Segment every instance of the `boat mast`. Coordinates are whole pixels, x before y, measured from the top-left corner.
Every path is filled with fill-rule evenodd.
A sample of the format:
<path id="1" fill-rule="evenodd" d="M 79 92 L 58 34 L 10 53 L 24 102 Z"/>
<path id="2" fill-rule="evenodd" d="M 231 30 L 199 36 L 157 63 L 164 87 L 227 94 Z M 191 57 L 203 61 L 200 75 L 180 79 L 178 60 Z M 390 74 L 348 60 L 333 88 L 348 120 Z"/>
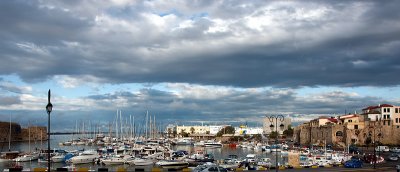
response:
<path id="1" fill-rule="evenodd" d="M 28 135 L 29 143 L 29 153 L 31 153 L 31 140 L 30 142 L 31 138 L 30 140 L 31 135 L 30 132 L 30 123 L 28 123 L 28 133 L 29 137 Z"/>
<path id="2" fill-rule="evenodd" d="M 115 119 L 116 126 L 116 137 L 118 140 L 118 111 L 117 109 L 116 120 Z"/>
<path id="3" fill-rule="evenodd" d="M 147 140 L 148 135 L 147 130 L 148 125 L 147 127 L 148 119 L 148 110 L 146 111 L 146 115 L 145 128 L 145 137 Z"/>
<path id="4" fill-rule="evenodd" d="M 123 126 L 122 113 L 121 115 L 122 111 L 120 109 L 120 132 L 121 130 L 120 135 L 122 140 L 123 139 L 123 135 L 122 124 Z"/>
<path id="5" fill-rule="evenodd" d="M 12 132 L 11 128 L 12 130 L 11 123 L 11 115 L 10 113 L 10 117 L 9 128 L 9 151 L 11 151 L 11 137 Z"/>

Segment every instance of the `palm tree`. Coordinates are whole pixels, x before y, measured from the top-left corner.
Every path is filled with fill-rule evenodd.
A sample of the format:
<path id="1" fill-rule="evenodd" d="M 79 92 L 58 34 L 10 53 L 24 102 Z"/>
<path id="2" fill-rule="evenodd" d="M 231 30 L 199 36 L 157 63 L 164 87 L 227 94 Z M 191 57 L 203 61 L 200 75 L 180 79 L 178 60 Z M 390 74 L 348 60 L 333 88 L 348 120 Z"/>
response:
<path id="1" fill-rule="evenodd" d="M 194 134 L 195 130 L 195 128 L 193 127 L 190 128 L 191 134 Z"/>

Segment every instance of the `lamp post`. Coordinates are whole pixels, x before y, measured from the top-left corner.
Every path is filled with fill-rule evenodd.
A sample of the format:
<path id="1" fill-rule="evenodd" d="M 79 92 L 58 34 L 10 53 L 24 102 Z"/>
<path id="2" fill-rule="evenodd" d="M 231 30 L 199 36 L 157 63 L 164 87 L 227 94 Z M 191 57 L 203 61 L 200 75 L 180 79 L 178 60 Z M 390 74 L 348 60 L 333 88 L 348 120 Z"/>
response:
<path id="1" fill-rule="evenodd" d="M 48 139 L 48 172 L 50 172 L 50 168 L 51 164 L 50 159 L 50 114 L 52 110 L 53 106 L 50 101 L 51 92 L 49 88 L 48 95 L 48 104 L 46 105 L 46 109 L 48 116 L 48 133 L 47 131 Z"/>
<path id="2" fill-rule="evenodd" d="M 271 130 L 271 134 L 274 128 L 275 128 L 276 133 L 275 142 L 275 149 L 277 150 L 278 138 L 278 120 L 282 121 L 281 122 L 280 126 L 279 126 L 282 130 L 284 126 L 282 123 L 284 120 L 284 116 L 282 115 L 269 115 L 271 116 L 267 116 L 267 117 L 269 120 L 271 124 L 270 126 Z M 275 168 L 277 172 L 279 170 L 278 163 L 278 152 L 276 151 Z M 275 120 L 275 125 L 273 125 L 273 123 Z"/>

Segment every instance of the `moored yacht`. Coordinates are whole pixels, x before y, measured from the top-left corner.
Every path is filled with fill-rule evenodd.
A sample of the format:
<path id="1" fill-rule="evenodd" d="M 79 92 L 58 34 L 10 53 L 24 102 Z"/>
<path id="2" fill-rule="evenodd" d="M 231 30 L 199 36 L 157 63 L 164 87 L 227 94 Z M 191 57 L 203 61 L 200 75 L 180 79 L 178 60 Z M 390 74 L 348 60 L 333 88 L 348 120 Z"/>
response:
<path id="1" fill-rule="evenodd" d="M 24 162 L 36 160 L 39 158 L 39 153 L 29 153 L 27 154 L 26 154 L 19 156 L 18 157 L 14 159 L 14 161 L 19 162 Z"/>
<path id="2" fill-rule="evenodd" d="M 218 142 L 212 141 L 214 142 L 208 142 L 204 143 L 205 148 L 206 147 L 219 148 L 223 146 L 221 143 L 222 142 Z"/>
<path id="3" fill-rule="evenodd" d="M 181 169 L 187 167 L 188 167 L 189 163 L 184 161 L 172 160 L 163 160 L 159 161 L 155 164 L 163 168 L 172 169 Z"/>
<path id="4" fill-rule="evenodd" d="M 95 159 L 99 157 L 98 153 L 96 151 L 92 150 L 89 150 L 82 152 L 80 155 L 73 157 L 68 161 L 74 164 L 89 163 L 94 162 Z"/>

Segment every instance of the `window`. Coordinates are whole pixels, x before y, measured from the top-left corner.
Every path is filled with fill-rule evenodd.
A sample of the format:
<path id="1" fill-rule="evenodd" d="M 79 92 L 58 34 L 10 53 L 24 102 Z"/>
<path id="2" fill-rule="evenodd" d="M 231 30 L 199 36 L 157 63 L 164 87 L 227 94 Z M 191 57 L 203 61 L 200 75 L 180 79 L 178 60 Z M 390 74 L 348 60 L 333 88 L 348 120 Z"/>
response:
<path id="1" fill-rule="evenodd" d="M 386 123 L 386 121 L 383 121 L 383 125 L 387 124 Z"/>
<path id="2" fill-rule="evenodd" d="M 383 111 L 386 112 L 386 108 L 383 108 Z"/>
<path id="3" fill-rule="evenodd" d="M 399 108 L 395 108 L 395 113 L 399 113 Z"/>
<path id="4" fill-rule="evenodd" d="M 390 115 L 387 115 L 387 119 L 390 119 Z"/>
<path id="5" fill-rule="evenodd" d="M 400 128 L 400 126 L 397 126 L 397 128 Z"/>
<path id="6" fill-rule="evenodd" d="M 388 124 L 390 127 L 390 122 L 391 122 L 389 119 Z"/>
<path id="7" fill-rule="evenodd" d="M 396 123 L 398 123 L 398 118 L 396 118 Z"/>
<path id="8" fill-rule="evenodd" d="M 358 125 L 354 125 L 354 129 L 358 129 Z"/>
<path id="9" fill-rule="evenodd" d="M 387 112 L 390 112 L 390 108 L 387 108 Z"/>
<path id="10" fill-rule="evenodd" d="M 349 123 L 353 122 L 351 121 L 353 120 L 348 120 Z"/>

